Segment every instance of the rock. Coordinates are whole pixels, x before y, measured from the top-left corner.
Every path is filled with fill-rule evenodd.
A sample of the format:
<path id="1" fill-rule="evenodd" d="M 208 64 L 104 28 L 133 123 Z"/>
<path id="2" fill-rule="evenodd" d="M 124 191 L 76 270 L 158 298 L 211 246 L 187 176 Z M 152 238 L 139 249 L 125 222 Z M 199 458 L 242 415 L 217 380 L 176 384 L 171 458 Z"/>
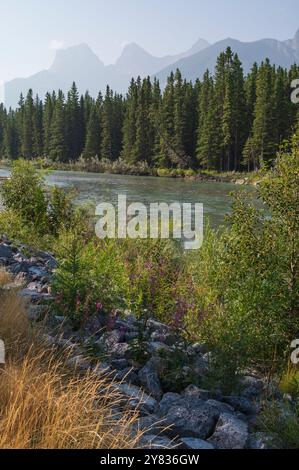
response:
<path id="1" fill-rule="evenodd" d="M 258 450 L 266 450 L 271 449 L 271 446 L 272 438 L 265 433 L 261 432 L 256 432 L 258 433 L 251 434 L 249 439 L 248 446 L 249 449 Z"/>
<path id="2" fill-rule="evenodd" d="M 208 401 L 206 400 L 213 399 L 219 400 L 223 399 L 221 394 L 216 392 L 214 393 L 207 390 L 201 389 L 198 387 L 194 385 L 189 385 L 182 393 L 182 395 L 188 397 L 192 397 L 203 400 Z"/>
<path id="3" fill-rule="evenodd" d="M 170 332 L 170 327 L 167 325 L 153 319 L 149 319 L 147 323 L 147 327 L 153 332 L 158 332 L 163 335 L 164 334 L 166 334 Z"/>
<path id="4" fill-rule="evenodd" d="M 117 371 L 114 377 L 114 380 L 121 382 L 125 381 L 126 383 L 135 385 L 139 386 L 140 384 L 138 377 L 138 376 L 134 370 L 133 368 L 129 367 L 126 368 L 120 371 Z"/>
<path id="5" fill-rule="evenodd" d="M 129 367 L 128 361 L 124 358 L 120 358 L 122 359 L 115 359 L 111 361 L 111 366 L 115 369 L 119 370 L 123 370 Z"/>
<path id="6" fill-rule="evenodd" d="M 140 388 L 134 385 L 124 384 L 115 384 L 115 389 L 122 395 L 123 395 L 129 399 L 128 406 L 133 409 L 138 409 L 142 412 L 148 414 L 152 414 L 156 412 L 158 408 L 158 402 L 153 398 L 142 392 Z"/>
<path id="7" fill-rule="evenodd" d="M 217 400 L 209 399 L 206 403 L 210 408 L 214 410 L 215 414 L 219 415 L 218 416 L 223 413 L 232 413 L 234 412 L 234 408 L 231 406 L 225 403 L 221 402 Z"/>
<path id="8" fill-rule="evenodd" d="M 0 257 L 1 259 L 10 261 L 13 257 L 14 253 L 11 247 L 5 244 L 0 244 Z"/>
<path id="9" fill-rule="evenodd" d="M 251 399 L 255 398 L 262 394 L 262 393 L 264 389 L 264 384 L 263 380 L 250 376 L 246 376 L 241 379 L 241 386 L 245 388 L 242 390 L 241 395 L 246 398 Z"/>
<path id="10" fill-rule="evenodd" d="M 139 447 L 143 449 L 173 449 L 175 446 L 174 442 L 167 438 L 168 437 L 164 437 L 153 435 L 146 435 L 142 436 L 139 442 Z"/>
<path id="11" fill-rule="evenodd" d="M 27 316 L 30 321 L 34 322 L 38 322 L 42 320 L 46 312 L 46 308 L 44 306 L 40 305 L 30 305 L 27 310 Z"/>
<path id="12" fill-rule="evenodd" d="M 168 393 L 164 394 L 162 399 L 159 405 L 160 413 L 164 416 L 173 405 L 175 403 L 180 402 L 182 398 L 181 395 L 174 393 Z"/>
<path id="13" fill-rule="evenodd" d="M 177 394 L 165 394 L 159 406 L 161 416 L 165 417 L 167 425 L 172 427 L 172 431 L 174 435 L 182 435 L 204 439 L 210 436 L 222 411 L 222 407 L 216 402 L 211 401 L 206 402 L 192 397 L 183 397 Z"/>
<path id="14" fill-rule="evenodd" d="M 114 331 L 104 333 L 101 337 L 95 344 L 96 345 L 100 347 L 100 349 L 104 348 L 107 352 L 111 351 L 113 347 L 119 343 L 122 337 L 122 336 L 121 332 L 117 330 L 112 330 Z"/>
<path id="15" fill-rule="evenodd" d="M 160 401 L 163 393 L 160 382 L 159 377 L 158 371 L 159 367 L 159 362 L 157 359 L 151 358 L 139 372 L 138 375 L 140 382 L 146 392 L 157 400 Z"/>
<path id="16" fill-rule="evenodd" d="M 189 345 L 188 352 L 191 354 L 203 355 L 207 353 L 208 351 L 208 346 L 205 344 L 197 343 L 195 343 L 190 346 Z"/>
<path id="17" fill-rule="evenodd" d="M 159 342 L 149 342 L 147 345 L 147 351 L 150 352 L 148 353 L 153 355 L 157 354 L 162 351 L 170 351 L 169 347 L 163 343 Z"/>
<path id="18" fill-rule="evenodd" d="M 260 412 L 260 407 L 256 404 L 247 399 L 248 398 L 237 396 L 226 396 L 222 398 L 224 402 L 230 405 L 236 410 L 247 415 L 254 415 Z"/>
<path id="19" fill-rule="evenodd" d="M 197 438 L 187 437 L 180 438 L 180 439 L 185 449 L 202 450 L 211 450 L 215 449 L 213 445 L 210 443 L 201 439 Z"/>
<path id="20" fill-rule="evenodd" d="M 85 357 L 79 356 L 72 356 L 74 357 L 70 357 L 66 362 L 67 366 L 74 369 L 74 370 L 79 371 L 85 372 L 90 370 L 92 369 L 92 365 L 91 364 Z"/>
<path id="21" fill-rule="evenodd" d="M 49 258 L 46 263 L 46 267 L 51 270 L 53 270 L 57 268 L 58 264 L 58 263 L 54 257 L 50 255 Z"/>
<path id="22" fill-rule="evenodd" d="M 126 332 L 125 335 L 125 340 L 126 342 L 130 342 L 138 338 L 139 337 L 139 333 L 137 332 L 131 331 L 133 332 Z"/>
<path id="23" fill-rule="evenodd" d="M 118 343 L 111 347 L 111 348 L 109 352 L 114 358 L 119 358 L 121 359 L 126 357 L 130 350 L 130 347 L 128 343 Z"/>
<path id="24" fill-rule="evenodd" d="M 147 415 L 149 416 L 145 416 L 138 418 L 136 425 L 134 425 L 134 427 L 137 431 L 141 431 L 146 434 L 156 435 L 160 435 L 168 431 L 165 427 L 165 423 L 157 415 Z"/>
<path id="25" fill-rule="evenodd" d="M 194 373 L 200 377 L 205 377 L 209 370 L 209 358 L 205 355 L 203 356 L 197 356 L 194 361 L 193 364 L 193 369 Z"/>
<path id="26" fill-rule="evenodd" d="M 248 425 L 243 421 L 237 418 L 232 414 L 226 413 L 222 413 L 217 423 L 215 432 L 213 434 L 208 440 L 208 442 L 215 446 L 218 449 L 243 449 L 246 447 L 249 437 L 248 429 Z"/>

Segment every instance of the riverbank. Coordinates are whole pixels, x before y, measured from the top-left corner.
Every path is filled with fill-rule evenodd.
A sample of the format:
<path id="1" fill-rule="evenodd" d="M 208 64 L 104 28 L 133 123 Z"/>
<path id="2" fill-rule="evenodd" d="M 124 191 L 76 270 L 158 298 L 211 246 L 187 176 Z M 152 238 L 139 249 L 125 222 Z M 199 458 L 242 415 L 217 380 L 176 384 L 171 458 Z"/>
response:
<path id="1" fill-rule="evenodd" d="M 32 160 L 33 165 L 40 170 L 67 171 L 74 171 L 92 173 L 120 175 L 133 176 L 151 176 L 165 178 L 177 178 L 195 181 L 202 181 L 226 183 L 231 183 L 239 185 L 257 185 L 261 180 L 263 176 L 261 172 L 225 172 L 221 173 L 214 171 L 203 170 L 181 169 L 155 168 L 148 166 L 146 163 L 130 164 L 121 160 L 113 162 L 106 160 L 95 159 L 88 160 L 80 159 L 78 161 L 60 162 L 54 162 L 48 159 L 40 159 Z M 0 167 L 4 168 L 10 167 L 11 161 L 5 160 L 0 162 Z"/>
<path id="2" fill-rule="evenodd" d="M 122 315 L 118 314 L 112 321 L 110 316 L 101 311 L 84 323 L 80 329 L 74 328 L 69 318 L 56 312 L 57 302 L 51 292 L 52 276 L 59 263 L 49 252 L 37 251 L 26 245 L 16 246 L 4 236 L 0 241 L 0 263 L 12 277 L 1 287 L 6 294 L 17 292 L 20 299 L 24 299 L 26 307 L 23 311 L 33 328 L 38 328 L 40 339 L 54 352 L 67 355 L 66 366 L 74 374 L 79 374 L 82 384 L 87 376 L 90 383 L 100 381 L 102 389 L 104 384 L 109 393 L 118 395 L 118 401 L 113 403 L 117 423 L 122 423 L 131 434 L 131 445 L 148 448 L 215 449 L 263 449 L 271 446 L 268 434 L 259 432 L 258 418 L 265 401 L 272 399 L 266 378 L 244 374 L 240 379 L 240 393 L 231 395 L 220 390 L 204 389 L 203 385 L 209 372 L 212 353 L 205 344 L 188 342 L 172 327 L 149 317 L 146 324 L 132 312 L 125 311 Z M 118 431 L 118 442 L 123 449 L 125 445 L 123 434 Z M 135 419 L 129 419 L 130 409 Z M 174 368 L 179 359 L 180 367 Z M 273 386 L 276 396 L 279 391 Z M 142 340 L 139 335 L 142 329 Z"/>

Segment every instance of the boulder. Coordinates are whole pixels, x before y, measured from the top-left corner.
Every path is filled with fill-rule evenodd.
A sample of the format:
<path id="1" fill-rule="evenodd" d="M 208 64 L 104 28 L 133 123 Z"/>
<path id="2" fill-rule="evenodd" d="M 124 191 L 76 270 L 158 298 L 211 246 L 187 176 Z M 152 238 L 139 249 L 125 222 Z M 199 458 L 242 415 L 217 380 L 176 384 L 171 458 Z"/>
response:
<path id="1" fill-rule="evenodd" d="M 122 383 L 123 384 L 115 384 L 114 386 L 117 391 L 128 399 L 128 407 L 132 409 L 139 409 L 143 413 L 148 414 L 152 414 L 156 412 L 158 408 L 158 402 L 152 397 L 143 392 L 140 388 L 134 385 Z"/>
<path id="2" fill-rule="evenodd" d="M 211 450 L 215 449 L 213 445 L 210 443 L 201 439 L 197 438 L 187 437 L 179 438 L 182 443 L 185 449 L 201 450 Z"/>
<path id="3" fill-rule="evenodd" d="M 182 397 L 181 395 L 173 394 L 165 394 L 160 404 L 160 415 L 164 417 L 165 415 L 166 424 L 172 428 L 173 435 L 180 435 L 184 436 L 197 437 L 205 440 L 212 434 L 220 414 L 222 411 L 222 407 L 217 402 L 209 401 L 206 402 L 202 400 L 191 397 Z"/>
<path id="4" fill-rule="evenodd" d="M 169 439 L 166 437 L 159 436 L 153 435 L 146 435 L 142 436 L 139 442 L 139 447 L 143 449 L 172 449 L 176 447 L 174 442 Z"/>
<path id="5" fill-rule="evenodd" d="M 138 375 L 141 384 L 146 392 L 157 400 L 160 401 L 163 393 L 160 383 L 158 369 L 159 371 L 159 359 L 151 358 L 139 372 Z"/>
<path id="6" fill-rule="evenodd" d="M 223 396 L 223 401 L 233 407 L 235 410 L 245 414 L 246 415 L 254 415 L 260 412 L 260 407 L 256 404 L 251 401 L 247 398 L 238 396 L 225 396 L 224 398 Z"/>
<path id="7" fill-rule="evenodd" d="M 217 423 L 215 431 L 212 436 L 208 440 L 208 442 L 215 446 L 218 449 L 242 449 L 246 448 L 249 437 L 248 427 L 247 423 L 242 420 L 238 419 L 235 415 L 227 413 L 221 414 Z"/>
<path id="8" fill-rule="evenodd" d="M 14 253 L 11 247 L 11 246 L 4 244 L 0 244 L 0 258 L 4 260 L 4 261 L 8 261 L 10 262 L 13 257 Z"/>

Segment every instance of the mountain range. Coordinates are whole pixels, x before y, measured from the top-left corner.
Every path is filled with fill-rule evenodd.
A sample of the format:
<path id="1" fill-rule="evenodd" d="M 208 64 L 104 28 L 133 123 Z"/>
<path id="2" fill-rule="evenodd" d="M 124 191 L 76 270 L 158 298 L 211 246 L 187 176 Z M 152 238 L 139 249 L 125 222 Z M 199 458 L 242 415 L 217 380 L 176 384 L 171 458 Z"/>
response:
<path id="1" fill-rule="evenodd" d="M 230 38 L 219 41 L 212 45 L 203 39 L 199 39 L 191 48 L 181 54 L 156 57 L 152 55 L 135 43 L 131 43 L 124 48 L 121 55 L 115 64 L 106 66 L 87 44 L 82 44 L 65 49 L 57 51 L 55 59 L 51 67 L 27 78 L 18 78 L 5 83 L 5 106 L 16 107 L 19 100 L 20 93 L 26 94 L 30 88 L 42 98 L 48 91 L 62 89 L 65 93 L 69 88 L 74 80 L 80 92 L 84 93 L 87 89 L 93 97 L 100 91 L 104 92 L 107 84 L 114 90 L 121 93 L 125 93 L 132 77 L 156 76 L 164 87 L 168 74 L 179 68 L 186 79 L 191 80 L 202 77 L 206 69 L 213 71 L 218 55 L 229 46 L 237 53 L 242 62 L 245 73 L 249 71 L 254 62 L 260 62 L 268 57 L 272 63 L 288 68 L 295 63 L 299 63 L 299 29 L 292 40 L 280 41 L 271 38 L 252 42 L 243 42 Z"/>

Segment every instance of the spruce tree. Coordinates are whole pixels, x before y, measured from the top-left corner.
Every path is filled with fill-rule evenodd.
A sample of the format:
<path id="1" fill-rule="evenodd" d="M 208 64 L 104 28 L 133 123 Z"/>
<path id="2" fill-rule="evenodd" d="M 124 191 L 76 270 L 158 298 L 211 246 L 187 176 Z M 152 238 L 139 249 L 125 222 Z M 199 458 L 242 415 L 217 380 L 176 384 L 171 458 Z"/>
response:
<path id="1" fill-rule="evenodd" d="M 51 134 L 49 146 L 49 154 L 50 158 L 54 161 L 59 161 L 64 162 L 68 161 L 68 155 L 66 145 L 65 119 L 65 100 L 63 92 L 59 90 L 54 109 L 52 122 L 51 127 Z"/>

